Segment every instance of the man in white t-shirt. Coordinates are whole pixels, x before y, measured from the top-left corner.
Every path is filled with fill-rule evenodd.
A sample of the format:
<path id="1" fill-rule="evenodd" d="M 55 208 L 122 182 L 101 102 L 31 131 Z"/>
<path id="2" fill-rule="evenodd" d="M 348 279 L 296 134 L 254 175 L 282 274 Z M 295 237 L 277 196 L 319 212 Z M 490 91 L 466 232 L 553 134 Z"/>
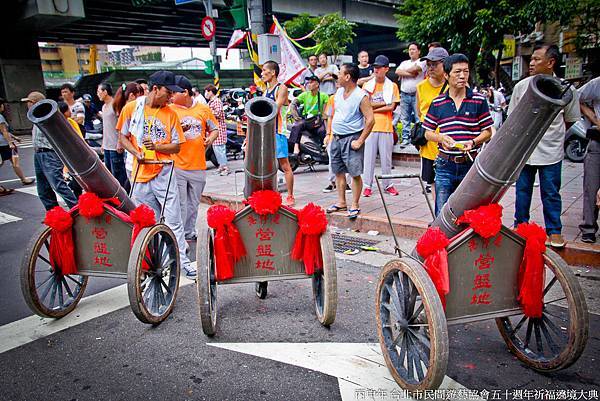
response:
<path id="1" fill-rule="evenodd" d="M 319 79 L 321 83 L 320 86 L 320 91 L 328 95 L 332 95 L 336 92 L 336 88 L 335 83 L 338 77 L 339 73 L 338 67 L 334 64 L 328 64 L 327 54 L 323 53 L 320 54 L 318 59 L 319 61 L 320 67 L 315 70 L 315 74 Z"/>
<path id="2" fill-rule="evenodd" d="M 418 115 L 416 107 L 416 85 L 424 79 L 426 65 L 426 61 L 420 61 L 420 48 L 418 44 L 413 42 L 408 45 L 408 52 L 410 59 L 402 62 L 396 70 L 396 73 L 400 79 L 400 91 L 401 95 L 400 104 L 400 119 L 402 123 L 402 139 L 401 146 L 407 146 L 410 142 L 410 134 L 411 124 L 418 120 Z"/>
<path id="3" fill-rule="evenodd" d="M 573 98 L 559 113 L 552 122 L 530 157 L 520 174 L 516 183 L 515 220 L 514 226 L 530 221 L 530 208 L 533 192 L 533 187 L 536 173 L 539 173 L 540 192 L 543 208 L 544 222 L 549 244 L 553 247 L 560 248 L 565 246 L 565 241 L 561 234 L 562 228 L 561 220 L 562 202 L 560 192 L 561 186 L 562 160 L 564 156 L 564 147 L 565 133 L 572 124 L 580 119 L 579 99 L 577 91 L 572 87 Z M 521 100 L 528 87 L 532 77 L 539 74 L 552 75 L 561 58 L 557 45 L 536 45 L 529 66 L 529 77 L 522 80 L 515 85 L 510 102 L 508 114 L 512 112 Z"/>

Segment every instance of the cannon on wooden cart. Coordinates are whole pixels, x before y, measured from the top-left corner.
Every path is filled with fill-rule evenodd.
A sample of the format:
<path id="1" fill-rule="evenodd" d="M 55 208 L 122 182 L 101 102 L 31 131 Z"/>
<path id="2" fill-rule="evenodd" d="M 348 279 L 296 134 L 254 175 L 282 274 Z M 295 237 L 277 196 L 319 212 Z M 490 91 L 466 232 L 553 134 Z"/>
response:
<path id="1" fill-rule="evenodd" d="M 319 238 L 323 267 L 310 276 L 306 273 L 303 261 L 291 259 L 291 250 L 299 230 L 298 218 L 293 209 L 282 207 L 273 215 L 260 215 L 248 205 L 236 212 L 233 224 L 238 230 L 248 254 L 235 263 L 233 277 L 225 280 L 217 280 L 217 259 L 215 253 L 215 230 L 208 225 L 206 216 L 199 215 L 197 226 L 198 237 L 197 260 L 198 277 L 197 282 L 201 322 L 204 334 L 212 337 L 217 331 L 217 290 L 219 285 L 243 283 L 256 283 L 256 295 L 261 299 L 266 298 L 268 281 L 311 278 L 316 315 L 320 323 L 325 326 L 331 325 L 335 318 L 337 306 L 337 279 L 333 244 L 330 232 L 326 229 Z M 248 198 L 260 191 L 277 189 L 277 168 L 275 154 L 275 130 L 277 107 L 275 102 L 266 98 L 254 98 L 246 104 L 246 114 L 249 120 L 245 164 L 245 179 L 244 196 Z"/>
<path id="2" fill-rule="evenodd" d="M 542 372 L 553 372 L 568 367 L 581 356 L 588 338 L 589 320 L 585 298 L 576 277 L 557 253 L 547 249 L 543 255 L 543 285 L 541 317 L 530 317 L 525 314 L 519 301 L 519 271 L 526 245 L 525 239 L 515 232 L 503 226 L 495 237 L 485 238 L 457 223 L 457 218 L 467 211 L 499 202 L 503 195 L 517 179 L 523 167 L 548 127 L 558 113 L 572 98 L 572 93 L 555 78 L 537 75 L 532 80 L 519 105 L 477 158 L 466 176 L 432 224 L 451 239 L 446 249 L 450 292 L 445 297 L 445 310 L 430 275 L 415 249 L 411 254 L 402 252 L 394 235 L 399 259 L 388 262 L 380 272 L 376 295 L 376 313 L 379 341 L 389 371 L 400 386 L 411 391 L 438 388 L 444 378 L 448 360 L 448 325 L 495 319 L 502 338 L 517 358 L 533 369 Z M 388 179 L 399 178 L 393 175 L 375 177 Z"/>
<path id="3" fill-rule="evenodd" d="M 21 289 L 26 302 L 33 312 L 43 317 L 60 318 L 71 312 L 82 298 L 90 276 L 126 279 L 131 308 L 137 318 L 144 323 L 157 324 L 167 318 L 174 306 L 178 289 L 180 270 L 179 252 L 174 234 L 163 222 L 161 217 L 159 223 L 141 229 L 132 244 L 134 225 L 127 214 L 136 208 L 134 203 L 100 160 L 95 152 L 75 133 L 66 119 L 58 110 L 56 101 L 44 100 L 35 104 L 28 112 L 28 117 L 46 136 L 56 152 L 71 174 L 86 192 L 92 192 L 102 199 L 114 199 L 114 208 L 104 207 L 103 215 L 89 219 L 82 216 L 76 208 L 70 213 L 73 219 L 72 234 L 77 274 L 64 274 L 51 262 L 50 251 L 51 230 L 48 226 L 33 236 L 25 251 L 20 272 Z M 164 164 L 158 160 L 149 162 Z"/>

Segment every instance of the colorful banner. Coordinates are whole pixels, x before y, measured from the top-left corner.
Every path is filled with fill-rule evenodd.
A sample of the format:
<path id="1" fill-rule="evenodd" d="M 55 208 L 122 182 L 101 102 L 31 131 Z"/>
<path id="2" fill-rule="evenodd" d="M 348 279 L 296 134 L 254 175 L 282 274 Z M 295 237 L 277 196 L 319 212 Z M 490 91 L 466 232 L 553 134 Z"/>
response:
<path id="1" fill-rule="evenodd" d="M 293 83 L 301 87 L 301 83 L 295 81 L 306 68 L 305 62 L 304 61 L 296 48 L 289 39 L 284 30 L 278 22 L 275 16 L 273 16 L 275 27 L 272 32 L 279 36 L 281 52 L 280 72 L 278 78 L 279 82 L 287 84 Z"/>
<path id="2" fill-rule="evenodd" d="M 231 49 L 236 47 L 242 43 L 245 39 L 249 32 L 240 30 L 235 30 L 232 35 L 226 49 L 226 60 L 228 57 L 228 51 Z"/>

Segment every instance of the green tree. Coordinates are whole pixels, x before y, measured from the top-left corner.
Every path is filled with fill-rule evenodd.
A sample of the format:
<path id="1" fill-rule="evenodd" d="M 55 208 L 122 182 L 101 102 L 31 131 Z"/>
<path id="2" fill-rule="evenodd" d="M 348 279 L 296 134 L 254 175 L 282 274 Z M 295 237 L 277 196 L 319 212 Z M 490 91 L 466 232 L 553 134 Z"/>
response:
<path id="1" fill-rule="evenodd" d="M 527 34 L 534 31 L 536 23 L 541 22 L 557 21 L 563 24 L 571 20 L 578 8 L 577 1 L 569 0 L 500 0 L 496 1 L 482 0 L 405 0 L 399 8 L 399 13 L 395 15 L 399 25 L 397 36 L 400 40 L 415 41 L 423 44 L 438 41 L 451 52 L 464 52 L 475 62 L 477 67 L 486 67 L 491 60 L 496 62 L 496 72 L 499 67 L 499 61 L 502 57 L 503 39 L 505 34 Z M 495 60 L 491 54 L 498 50 L 498 55 Z"/>

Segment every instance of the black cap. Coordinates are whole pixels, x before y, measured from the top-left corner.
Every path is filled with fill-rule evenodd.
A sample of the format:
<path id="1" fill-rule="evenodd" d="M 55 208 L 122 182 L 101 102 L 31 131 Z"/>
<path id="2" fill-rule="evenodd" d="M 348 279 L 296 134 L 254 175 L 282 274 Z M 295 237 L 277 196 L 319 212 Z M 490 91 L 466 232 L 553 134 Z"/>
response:
<path id="1" fill-rule="evenodd" d="M 313 74 L 305 77 L 305 82 L 308 81 L 315 81 L 319 83 L 320 83 L 320 79 L 315 75 Z"/>
<path id="2" fill-rule="evenodd" d="M 181 75 L 175 75 L 175 85 L 179 86 L 180 87 L 184 90 L 188 90 L 189 93 L 192 94 L 192 89 L 193 87 L 191 82 L 185 76 Z"/>
<path id="3" fill-rule="evenodd" d="M 164 86 L 168 89 L 174 92 L 181 92 L 184 90 L 175 83 L 175 76 L 171 71 L 158 71 L 154 73 L 149 77 L 151 85 Z"/>
<path id="4" fill-rule="evenodd" d="M 388 67 L 389 65 L 389 58 L 384 55 L 378 55 L 375 59 L 373 63 L 373 66 L 376 67 Z"/>

